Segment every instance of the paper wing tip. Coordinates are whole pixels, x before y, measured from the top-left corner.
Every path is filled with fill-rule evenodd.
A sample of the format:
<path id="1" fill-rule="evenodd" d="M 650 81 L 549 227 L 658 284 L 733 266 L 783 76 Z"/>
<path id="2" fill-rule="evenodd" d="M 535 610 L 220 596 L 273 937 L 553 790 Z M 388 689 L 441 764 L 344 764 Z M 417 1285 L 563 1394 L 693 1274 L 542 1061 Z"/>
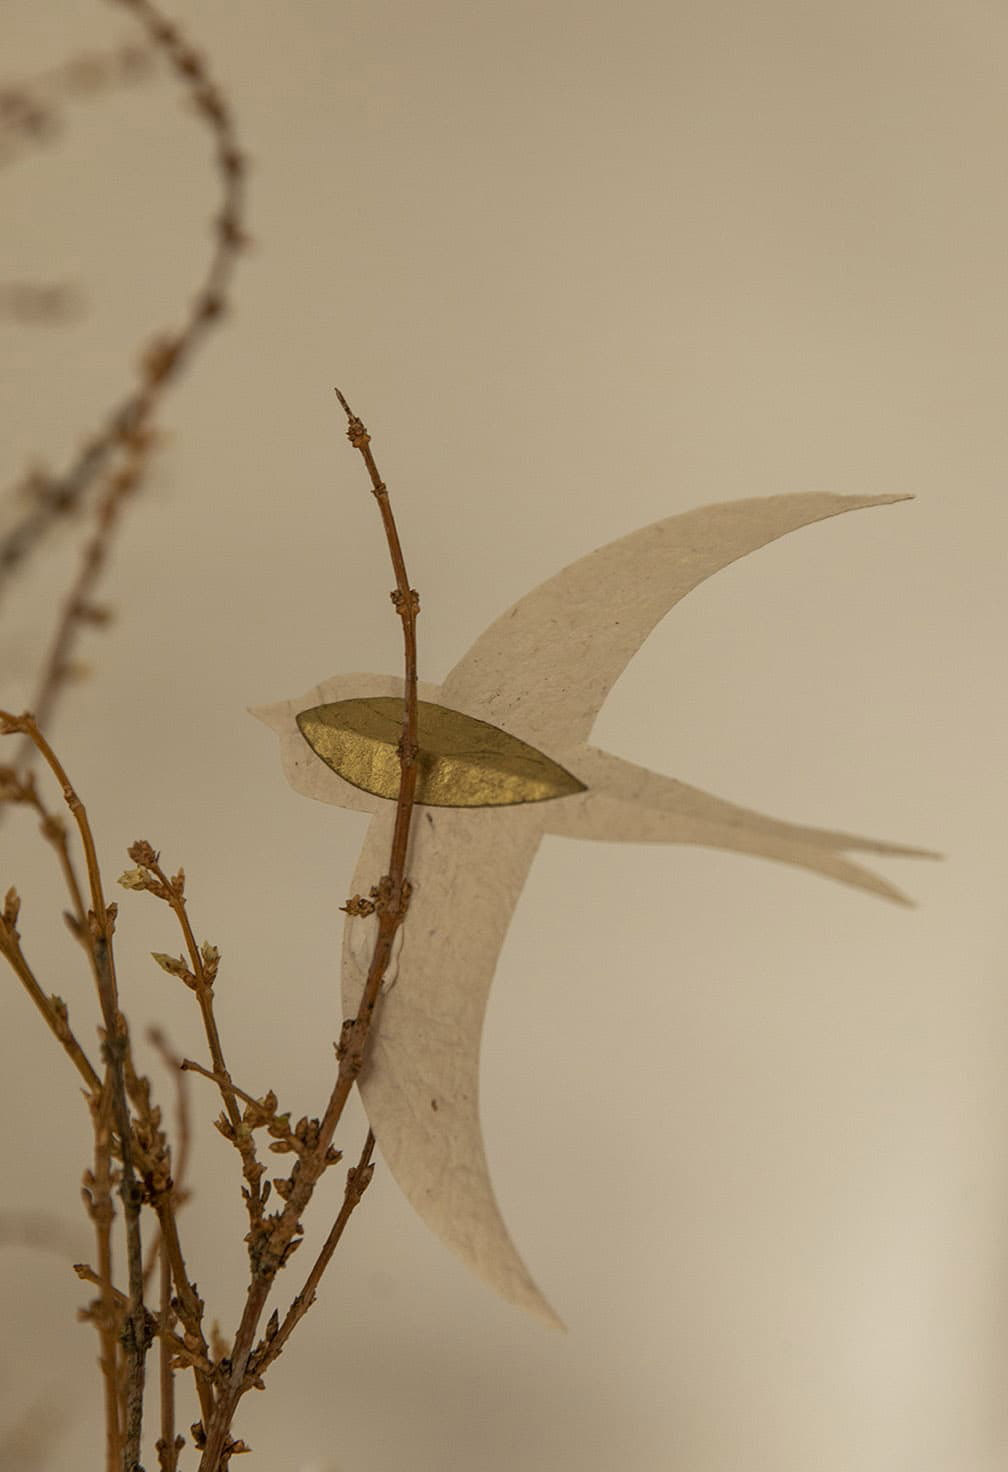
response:
<path id="1" fill-rule="evenodd" d="M 841 509 L 847 511 L 861 509 L 867 509 L 915 500 L 916 494 L 908 492 L 884 493 L 877 495 L 864 495 L 844 493 L 827 493 Z"/>
<path id="2" fill-rule="evenodd" d="M 902 908 L 912 910 L 918 908 L 918 902 L 893 883 L 869 871 L 863 871 L 870 874 L 874 883 L 871 887 L 878 896 Z"/>
<path id="3" fill-rule="evenodd" d="M 533 1284 L 529 1284 L 527 1288 L 519 1294 L 502 1293 L 516 1306 L 523 1309 L 547 1328 L 564 1334 L 568 1333 L 568 1327 Z M 492 1284 L 499 1292 L 501 1291 L 501 1284 Z"/>

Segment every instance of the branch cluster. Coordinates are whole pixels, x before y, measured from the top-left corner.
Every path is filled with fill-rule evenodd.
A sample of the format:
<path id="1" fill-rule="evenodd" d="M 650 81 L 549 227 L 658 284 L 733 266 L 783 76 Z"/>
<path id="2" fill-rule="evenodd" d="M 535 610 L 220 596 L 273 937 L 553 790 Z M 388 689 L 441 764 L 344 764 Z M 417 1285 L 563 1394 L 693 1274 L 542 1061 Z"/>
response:
<path id="1" fill-rule="evenodd" d="M 132 865 L 118 877 L 122 889 L 149 894 L 172 911 L 181 939 L 179 954 L 151 953 L 160 970 L 192 992 L 200 1013 L 210 1064 L 174 1057 L 160 1036 L 154 1038 L 179 1083 L 192 1072 L 214 1084 L 222 1106 L 215 1127 L 238 1155 L 248 1227 L 245 1237 L 249 1278 L 242 1315 L 229 1342 L 206 1324 L 206 1308 L 184 1254 L 177 1216 L 186 1198 L 167 1125 L 148 1078 L 136 1067 L 130 1030 L 122 1008 L 115 956 L 117 905 L 107 902 L 91 824 L 83 803 L 34 716 L 0 711 L 0 732 L 29 740 L 56 780 L 78 838 L 75 846 L 63 817 L 48 807 L 33 774 L 0 767 L 0 802 L 30 808 L 54 853 L 68 894 L 67 924 L 87 959 L 98 1001 L 100 1052 L 92 1058 L 72 1026 L 66 1001 L 42 988 L 22 943 L 18 893 L 8 889 L 0 915 L 0 950 L 84 1082 L 94 1139 L 93 1157 L 83 1178 L 82 1197 L 95 1234 L 95 1262 L 76 1264 L 76 1273 L 98 1291 L 80 1313 L 98 1331 L 106 1413 L 106 1472 L 139 1472 L 148 1351 L 159 1344 L 160 1434 L 156 1445 L 161 1472 L 176 1472 L 186 1439 L 175 1430 L 175 1376 L 191 1375 L 200 1413 L 189 1429 L 201 1472 L 219 1472 L 249 1447 L 232 1429 L 243 1395 L 265 1387 L 265 1375 L 316 1298 L 320 1280 L 373 1175 L 374 1136 L 369 1130 L 356 1164 L 347 1171 L 342 1207 L 302 1285 L 283 1314 L 275 1307 L 265 1316 L 276 1280 L 303 1242 L 305 1212 L 324 1173 L 343 1158 L 333 1139 L 364 1059 L 395 935 L 408 910 L 410 888 L 405 869 L 416 776 L 416 618 L 420 602 L 409 585 L 385 486 L 378 481 L 377 495 L 397 578 L 395 605 L 402 619 L 406 678 L 400 758 L 401 776 L 389 869 L 371 889 L 372 900 L 352 900 L 348 907 L 369 905 L 379 917 L 375 948 L 357 1015 L 344 1021 L 336 1050 L 335 1078 L 322 1114 L 293 1121 L 272 1090 L 255 1094 L 236 1084 L 226 1061 L 214 1005 L 222 952 L 211 941 L 199 937 L 189 917 L 184 869 L 168 872 L 152 844 L 139 839 L 127 849 Z M 112 1232 L 120 1219 L 125 1234 L 127 1285 L 120 1289 L 113 1278 Z M 351 436 L 377 482 L 378 478 L 362 424 L 350 414 Z M 187 1148 L 189 1123 L 179 1092 L 178 1160 Z M 287 1159 L 287 1173 L 268 1174 L 264 1154 Z M 146 1220 L 156 1228 L 145 1264 L 142 1252 Z M 152 1307 L 147 1292 L 159 1266 L 159 1301 Z"/>
<path id="2" fill-rule="evenodd" d="M 139 357 L 134 384 L 61 474 L 36 466 L 19 485 L 19 507 L 0 540 L 0 594 L 59 523 L 88 509 L 93 516 L 76 577 L 60 608 L 29 713 L 0 712 L 0 733 L 16 737 L 15 759 L 0 769 L 0 815 L 10 806 L 32 812 L 56 862 L 68 898 L 62 915 L 88 969 L 97 1005 L 95 1033 L 82 1032 L 63 997 L 42 985 L 21 935 L 21 900 L 12 886 L 0 906 L 0 952 L 80 1078 L 94 1141 L 80 1190 L 94 1237 L 93 1261 L 75 1264 L 78 1277 L 96 1291 L 79 1313 L 97 1332 L 105 1417 L 105 1472 L 142 1472 L 141 1451 L 151 1380 L 147 1360 L 156 1345 L 159 1420 L 156 1447 L 160 1472 L 176 1472 L 188 1439 L 177 1428 L 177 1377 L 190 1381 L 198 1413 L 188 1429 L 200 1472 L 220 1472 L 249 1446 L 233 1429 L 239 1403 L 250 1390 L 264 1388 L 265 1376 L 316 1297 L 320 1280 L 373 1175 L 374 1136 L 370 1131 L 346 1178 L 342 1205 L 319 1253 L 285 1311 L 269 1304 L 278 1277 L 303 1243 L 304 1218 L 320 1178 L 343 1158 L 333 1139 L 364 1060 L 395 935 L 407 912 L 411 892 L 405 869 L 417 771 L 416 624 L 420 600 L 410 587 L 386 488 L 378 475 L 366 429 L 344 400 L 351 443 L 363 455 L 382 519 L 397 584 L 391 597 L 403 628 L 405 673 L 400 786 L 389 866 L 359 905 L 378 912 L 378 938 L 357 1015 L 345 1021 L 336 1045 L 333 1086 L 319 1115 L 293 1120 L 270 1089 L 254 1093 L 236 1084 L 225 1057 L 214 1004 L 222 953 L 190 923 L 184 869 L 170 873 L 146 839 L 132 843 L 120 887 L 148 894 L 172 910 L 181 937 L 178 954 L 151 953 L 160 970 L 191 992 L 202 1019 L 207 1061 L 177 1058 L 160 1033 L 149 1034 L 175 1084 L 176 1112 L 171 1127 L 148 1077 L 139 1069 L 122 998 L 115 947 L 118 907 L 108 901 L 89 814 L 46 735 L 55 704 L 75 674 L 79 636 L 110 617 L 95 595 L 125 509 L 143 482 L 157 438 L 156 418 L 165 391 L 183 370 L 206 332 L 226 315 L 231 275 L 247 240 L 244 221 L 245 158 L 238 145 L 230 107 L 201 56 L 152 0 L 110 0 L 128 11 L 144 32 L 145 42 L 104 58 L 84 58 L 30 83 L 0 89 L 0 158 L 55 135 L 66 100 L 132 80 L 158 58 L 168 66 L 212 138 L 221 194 L 208 269 L 181 324 L 148 342 Z M 237 1154 L 245 1212 L 248 1283 L 244 1306 L 230 1339 L 223 1336 L 208 1311 L 184 1252 L 179 1216 L 189 1196 L 184 1180 L 190 1137 L 188 1082 L 193 1073 L 215 1086 L 221 1106 L 215 1127 Z M 43 315 L 60 299 L 30 290 L 7 292 L 7 304 Z M 65 812 L 51 806 L 30 766 L 40 757 L 62 794 Z M 113 1245 L 117 1231 L 124 1241 L 125 1283 L 116 1282 Z"/>

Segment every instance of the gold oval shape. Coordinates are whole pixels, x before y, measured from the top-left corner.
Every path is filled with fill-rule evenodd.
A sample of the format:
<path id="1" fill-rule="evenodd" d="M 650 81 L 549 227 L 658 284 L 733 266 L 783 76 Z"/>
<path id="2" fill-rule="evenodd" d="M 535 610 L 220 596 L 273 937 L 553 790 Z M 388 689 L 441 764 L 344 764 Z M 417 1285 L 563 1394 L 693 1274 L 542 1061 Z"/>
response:
<path id="1" fill-rule="evenodd" d="M 418 775 L 415 802 L 430 806 L 471 807 L 539 802 L 585 790 L 584 784 L 535 748 L 491 724 L 431 702 L 418 701 Z M 401 784 L 398 745 L 402 727 L 403 701 L 397 697 L 353 698 L 315 707 L 297 715 L 297 724 L 308 745 L 340 778 L 369 793 L 395 801 Z"/>

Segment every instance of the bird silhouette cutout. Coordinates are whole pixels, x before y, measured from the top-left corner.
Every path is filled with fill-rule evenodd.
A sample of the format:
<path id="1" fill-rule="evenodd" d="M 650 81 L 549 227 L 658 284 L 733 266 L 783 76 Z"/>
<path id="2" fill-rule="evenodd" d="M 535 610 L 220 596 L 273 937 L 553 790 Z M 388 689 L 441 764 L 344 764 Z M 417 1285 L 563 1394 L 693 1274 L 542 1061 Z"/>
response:
<path id="1" fill-rule="evenodd" d="M 494 1196 L 481 1132 L 478 1103 L 479 1054 L 487 999 L 508 924 L 543 835 L 630 842 L 695 844 L 785 861 L 906 905 L 905 895 L 849 855 L 934 856 L 925 850 L 777 821 L 595 748 L 587 738 L 611 687 L 656 625 L 689 591 L 726 565 L 791 531 L 844 512 L 911 499 L 804 494 L 720 503 L 670 517 L 604 546 L 543 583 L 491 624 L 441 683 L 418 686 L 419 778 L 407 868 L 413 891 L 359 1085 L 363 1103 L 388 1168 L 418 1213 L 440 1238 L 504 1298 L 560 1325 L 513 1245 Z M 403 710 L 402 678 L 350 673 L 327 680 L 302 698 L 252 710 L 279 735 L 285 775 L 301 794 L 372 815 L 351 890 L 365 895 L 387 868 L 400 775 L 396 750 Z M 377 931 L 375 916 L 348 916 L 343 933 L 342 991 L 345 1016 L 356 1016 Z"/>

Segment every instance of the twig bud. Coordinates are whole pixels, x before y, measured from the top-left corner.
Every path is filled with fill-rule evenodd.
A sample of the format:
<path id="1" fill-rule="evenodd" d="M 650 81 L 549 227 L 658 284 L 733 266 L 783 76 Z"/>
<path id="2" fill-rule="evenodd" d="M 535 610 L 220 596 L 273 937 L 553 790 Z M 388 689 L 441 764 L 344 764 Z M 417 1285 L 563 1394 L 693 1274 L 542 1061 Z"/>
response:
<path id="1" fill-rule="evenodd" d="M 16 890 L 12 885 L 6 893 L 3 908 L 3 920 L 8 929 L 15 935 L 17 934 L 16 925 L 20 910 L 21 902 Z"/>
<path id="2" fill-rule="evenodd" d="M 196 980 L 193 974 L 189 969 L 182 957 L 173 957 L 163 953 L 151 953 L 152 957 L 161 968 L 169 974 L 177 977 L 192 989 L 196 990 Z"/>

